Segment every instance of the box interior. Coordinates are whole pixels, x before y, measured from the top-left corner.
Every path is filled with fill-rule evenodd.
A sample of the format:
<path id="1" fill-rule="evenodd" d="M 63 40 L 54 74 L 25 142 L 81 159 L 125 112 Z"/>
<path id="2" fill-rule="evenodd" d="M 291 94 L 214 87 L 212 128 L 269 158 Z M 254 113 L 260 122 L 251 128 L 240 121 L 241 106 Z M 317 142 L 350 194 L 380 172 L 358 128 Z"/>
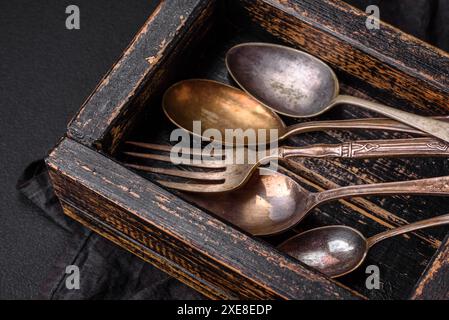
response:
<path id="1" fill-rule="evenodd" d="M 162 144 L 175 144 L 169 141 L 170 132 L 176 128 L 163 114 L 161 106 L 161 94 L 170 85 L 182 79 L 195 78 L 207 78 L 234 85 L 227 73 L 224 62 L 225 52 L 235 44 L 252 41 L 282 43 L 278 38 L 274 37 L 252 22 L 240 9 L 237 1 L 219 8 L 214 17 L 215 21 L 204 39 L 189 47 L 182 53 L 169 81 L 163 84 L 156 94 L 149 94 L 145 109 L 136 119 L 132 127 L 124 136 L 129 140 Z M 364 263 L 357 271 L 336 280 L 371 299 L 396 299 L 407 298 L 447 231 L 444 226 L 386 240 L 373 247 Z M 279 235 L 260 238 L 269 245 L 275 246 L 298 232 L 321 226 L 340 224 L 355 228 L 368 237 L 383 231 L 390 227 L 429 218 L 439 214 L 444 214 L 449 206 L 449 200 L 442 197 L 404 196 L 372 197 L 350 199 L 343 201 L 335 201 L 322 205 L 315 209 L 295 228 Z M 406 159 L 342 160 L 295 159 L 281 162 L 281 166 L 288 169 L 292 177 L 309 190 L 317 191 L 332 187 L 380 182 L 397 181 L 438 176 L 449 172 L 447 160 L 442 158 L 412 158 Z M 358 130 L 356 131 L 333 131 L 302 134 L 284 141 L 284 145 L 299 146 L 320 143 L 333 143 L 357 140 L 412 137 L 406 134 Z M 349 75 L 339 72 L 338 68 L 334 68 L 340 80 L 343 93 L 374 99 L 378 92 Z M 348 106 L 340 106 L 312 120 L 363 118 L 375 116 L 371 113 Z M 367 290 L 365 283 L 367 276 L 365 270 L 368 265 L 377 265 L 380 269 L 381 288 L 377 290 Z M 120 161 L 130 161 L 122 152 L 133 150 L 130 146 L 121 143 L 112 156 Z M 154 182 L 159 176 L 136 171 L 139 174 Z M 170 191 L 192 204 L 192 199 L 182 192 Z M 283 117 L 285 124 L 293 124 L 299 120 Z M 165 164 L 141 161 L 138 163 L 165 166 Z M 399 102 L 391 100 L 391 105 L 397 107 Z M 213 194 L 204 196 L 213 199 Z"/>

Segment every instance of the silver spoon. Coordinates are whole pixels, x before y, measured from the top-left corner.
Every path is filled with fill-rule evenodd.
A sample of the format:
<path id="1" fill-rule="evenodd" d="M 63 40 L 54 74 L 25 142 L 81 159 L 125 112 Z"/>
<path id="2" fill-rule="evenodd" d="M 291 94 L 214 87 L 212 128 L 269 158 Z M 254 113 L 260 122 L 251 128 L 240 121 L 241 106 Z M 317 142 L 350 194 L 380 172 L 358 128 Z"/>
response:
<path id="1" fill-rule="evenodd" d="M 240 129 L 244 132 L 254 131 L 260 134 L 261 129 L 267 132 L 262 144 L 272 143 L 278 140 L 282 140 L 292 135 L 313 131 L 321 131 L 333 129 L 364 129 L 396 131 L 423 134 L 422 132 L 394 120 L 382 118 L 376 119 L 372 118 L 341 120 L 317 121 L 300 123 L 287 127 L 279 116 L 272 110 L 268 108 L 238 88 L 214 81 L 202 79 L 190 79 L 173 84 L 165 93 L 163 99 L 163 109 L 168 118 L 177 126 L 186 130 L 196 136 L 202 136 L 206 130 L 214 129 L 220 132 L 221 136 L 213 139 L 224 144 L 241 146 L 253 144 L 246 139 L 234 139 L 226 141 L 226 131 L 230 129 Z M 195 121 L 200 121 L 202 130 L 196 133 L 194 127 Z M 271 134 L 272 130 L 277 131 L 277 137 Z M 449 117 L 439 117 L 445 121 L 449 121 Z M 254 144 L 261 144 L 258 139 Z M 210 139 L 203 136 L 203 139 Z"/>
<path id="2" fill-rule="evenodd" d="M 200 207 L 204 208 L 250 233 L 254 235 L 268 235 L 280 233 L 298 224 L 312 209 L 326 202 L 353 197 L 360 197 L 372 195 L 397 195 L 401 194 L 416 195 L 432 195 L 449 196 L 449 176 L 417 180 L 359 185 L 341 187 L 320 192 L 311 192 L 304 188 L 289 176 L 266 168 L 260 168 L 242 188 L 234 191 L 214 195 L 186 193 L 185 197 Z"/>
<path id="3" fill-rule="evenodd" d="M 449 124 L 403 111 L 377 103 L 351 96 L 339 95 L 339 84 L 336 74 L 327 64 L 313 56 L 304 52 L 284 46 L 264 43 L 246 43 L 235 46 L 228 51 L 226 58 L 226 64 L 229 72 L 234 80 L 248 93 L 264 105 L 281 114 L 292 117 L 301 118 L 317 116 L 339 104 L 349 104 L 379 113 L 427 133 L 433 136 L 449 142 Z"/>
<path id="4" fill-rule="evenodd" d="M 413 223 L 383 232 L 367 239 L 358 231 L 350 227 L 340 225 L 321 227 L 304 232 L 288 240 L 279 246 L 280 250 L 287 253 L 307 265 L 317 269 L 329 277 L 334 278 L 342 276 L 351 272 L 356 269 L 363 263 L 370 248 L 374 245 L 383 240 L 399 235 L 426 228 L 449 224 L 449 214 L 447 214 Z"/>

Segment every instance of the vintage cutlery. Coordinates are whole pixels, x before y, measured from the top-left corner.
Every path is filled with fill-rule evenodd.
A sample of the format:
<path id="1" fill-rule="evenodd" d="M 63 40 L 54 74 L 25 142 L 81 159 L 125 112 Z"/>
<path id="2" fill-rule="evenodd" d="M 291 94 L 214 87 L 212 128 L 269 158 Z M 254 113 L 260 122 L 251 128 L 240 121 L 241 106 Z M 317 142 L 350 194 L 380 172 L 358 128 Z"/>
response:
<path id="1" fill-rule="evenodd" d="M 449 145 L 432 138 L 418 138 L 412 139 L 376 140 L 351 142 L 338 144 L 320 144 L 302 147 L 288 147 L 284 146 L 267 150 L 264 154 L 251 155 L 249 148 L 231 148 L 233 160 L 227 157 L 226 151 L 221 154 L 215 153 L 215 158 L 201 159 L 195 162 L 189 159 L 191 155 L 202 156 L 202 149 L 190 149 L 188 154 L 183 155 L 186 159 L 179 158 L 183 165 L 190 168 L 189 170 L 174 169 L 144 165 L 133 163 L 124 163 L 129 167 L 144 171 L 190 179 L 189 183 L 183 182 L 157 181 L 167 187 L 184 191 L 206 193 L 214 193 L 227 192 L 241 187 L 260 165 L 268 164 L 271 160 L 284 159 L 292 157 L 335 158 L 364 158 L 414 156 L 447 156 L 449 152 Z M 173 163 L 173 159 L 166 155 L 155 154 L 154 151 L 172 152 L 172 147 L 139 142 L 127 141 L 127 144 L 144 148 L 152 153 L 145 152 L 125 151 L 124 154 L 136 158 L 150 159 L 164 162 Z M 242 157 L 236 158 L 242 153 Z M 210 171 L 200 170 L 205 169 Z"/>
<path id="2" fill-rule="evenodd" d="M 339 104 L 349 104 L 373 111 L 406 124 L 443 140 L 449 143 L 449 124 L 433 119 L 427 118 L 353 96 L 339 95 L 339 85 L 337 77 L 333 70 L 324 62 L 309 54 L 292 48 L 279 45 L 264 43 L 246 43 L 235 46 L 228 51 L 226 58 L 226 65 L 233 79 L 247 92 L 257 100 L 279 113 L 292 117 L 301 118 L 317 116 Z"/>
<path id="3" fill-rule="evenodd" d="M 280 250 L 287 253 L 295 258 L 312 267 L 333 278 L 339 277 L 349 273 L 356 269 L 363 263 L 370 248 L 377 243 L 388 238 L 418 230 L 426 228 L 449 224 L 449 214 L 439 216 L 410 224 L 383 232 L 367 239 L 358 231 L 350 227 L 339 225 L 322 227 L 306 231 L 288 240 L 279 246 Z"/>
<path id="4" fill-rule="evenodd" d="M 159 181 L 162 185 L 185 191 L 204 192 L 200 193 L 189 193 L 185 195 L 190 201 L 230 222 L 253 235 L 269 235 L 279 233 L 292 227 L 302 220 L 305 215 L 318 205 L 329 201 L 352 197 L 375 195 L 417 194 L 424 195 L 449 195 L 449 177 L 442 177 L 401 182 L 395 182 L 364 185 L 348 186 L 317 193 L 309 192 L 288 176 L 262 167 L 258 172 L 254 174 L 242 188 L 231 192 L 215 194 L 207 194 L 209 186 L 204 182 L 191 185 L 186 183 L 176 183 L 165 181 Z M 161 173 L 183 177 L 207 179 L 210 173 L 200 172 L 193 172 L 177 170 L 173 172 L 166 169 L 135 165 L 128 165 L 131 167 L 156 173 Z M 220 178 L 226 178 L 223 174 Z"/>
<path id="5" fill-rule="evenodd" d="M 314 131 L 321 131 L 335 129 L 365 129 L 386 130 L 422 134 L 422 132 L 409 126 L 390 119 L 362 119 L 319 121 L 301 123 L 287 127 L 277 114 L 239 89 L 216 81 L 200 79 L 191 79 L 176 83 L 165 92 L 163 99 L 163 109 L 168 118 L 177 126 L 184 129 L 197 136 L 202 135 L 206 129 L 217 129 L 221 134 L 221 140 L 216 136 L 214 138 L 225 145 L 226 129 L 241 129 L 245 131 L 249 129 L 255 130 L 266 129 L 265 139 L 261 142 L 257 140 L 254 144 L 265 144 L 285 139 L 291 135 Z M 227 143 L 236 146 L 249 145 L 248 141 L 234 139 Z M 201 121 L 201 128 L 200 132 L 195 132 L 193 127 L 194 121 Z M 277 136 L 270 136 L 270 129 L 277 130 Z M 441 120 L 449 121 L 449 117 L 436 117 Z"/>

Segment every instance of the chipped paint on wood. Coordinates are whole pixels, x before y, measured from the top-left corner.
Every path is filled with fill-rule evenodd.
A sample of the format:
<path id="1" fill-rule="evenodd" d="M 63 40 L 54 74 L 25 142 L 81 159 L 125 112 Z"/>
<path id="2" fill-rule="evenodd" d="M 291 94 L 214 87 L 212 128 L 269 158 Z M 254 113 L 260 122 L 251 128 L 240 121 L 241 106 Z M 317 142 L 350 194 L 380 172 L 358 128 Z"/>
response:
<path id="1" fill-rule="evenodd" d="M 81 216 L 94 215 L 103 222 L 147 245 L 158 254 L 196 271 L 196 276 L 213 281 L 216 286 L 229 297 L 254 298 L 306 298 L 320 297 L 329 299 L 352 298 L 361 297 L 303 267 L 297 262 L 252 239 L 180 200 L 170 197 L 171 201 L 161 200 L 169 197 L 166 192 L 96 152 L 66 138 L 47 162 L 51 169 L 54 162 L 59 167 L 58 171 L 51 170 L 51 177 L 58 195 L 64 202 L 78 204 L 80 210 L 71 213 Z M 127 181 L 133 181 L 133 189 L 141 198 L 129 197 L 129 188 L 123 189 Z M 278 272 L 272 273 L 278 261 L 283 261 L 284 267 Z M 215 227 L 204 222 L 215 220 Z M 85 165 L 92 169 L 92 164 L 95 170 L 85 170 Z M 306 282 L 317 285 L 306 286 Z M 151 185 L 151 190 L 146 191 Z"/>
<path id="2" fill-rule="evenodd" d="M 252 244 L 250 249 L 239 246 L 253 240 L 199 210 L 183 204 L 173 205 L 179 198 L 155 188 L 151 183 L 142 183 L 137 187 L 118 182 L 108 176 L 103 180 L 94 169 L 96 164 L 88 163 L 67 169 L 68 164 L 55 163 L 59 155 L 52 151 L 49 164 L 58 194 L 83 205 L 85 199 L 98 220 L 89 220 L 94 229 L 103 223 L 112 229 L 102 232 L 124 246 L 138 252 L 153 252 L 158 258 L 149 253 L 145 257 L 166 269 L 213 297 L 286 297 L 297 289 L 291 283 L 279 282 L 278 266 L 269 272 L 262 273 L 265 283 L 261 283 L 251 272 L 250 268 L 240 267 L 232 262 L 225 266 L 219 252 L 204 252 L 205 247 L 217 245 L 217 240 L 210 231 L 214 230 L 227 240 L 231 252 L 245 253 L 249 250 L 274 265 L 277 256 L 264 246 Z M 365 14 L 337 0 L 314 0 L 299 2 L 288 0 L 240 0 L 231 4 L 245 11 L 250 19 L 278 39 L 317 55 L 337 69 L 351 75 L 343 85 L 343 89 L 367 90 L 368 94 L 381 102 L 432 114 L 445 112 L 449 89 L 447 75 L 449 59 L 446 54 L 385 24 L 386 35 L 395 40 L 387 43 L 360 30 L 354 30 L 354 22 L 365 20 Z M 89 147 L 101 148 L 106 153 L 112 153 L 138 117 L 141 111 L 166 83 L 167 75 L 184 51 L 196 45 L 211 23 L 215 8 L 214 1 L 193 0 L 179 1 L 163 1 L 135 38 L 120 60 L 96 89 L 70 126 L 68 136 Z M 320 190 L 339 186 L 337 173 L 353 182 L 373 183 L 385 177 L 373 171 L 332 161 L 315 164 L 306 161 L 301 163 L 302 182 Z M 400 212 L 382 209 L 375 201 L 357 198 L 342 202 L 346 213 L 353 212 L 359 225 L 389 228 L 412 221 Z M 343 297 L 352 290 L 339 291 L 343 286 L 339 284 L 335 287 L 289 259 L 279 258 L 279 269 L 299 275 L 307 283 L 300 293 L 320 296 Z M 98 187 L 110 188 L 144 206 L 152 206 L 154 211 L 142 215 L 142 209 L 127 203 L 121 203 L 113 196 L 109 199 L 98 194 Z M 440 240 L 425 233 L 416 233 L 407 238 L 427 248 L 440 246 Z M 77 181 L 70 171 L 77 169 L 95 178 L 97 186 L 91 181 Z M 436 270 L 445 270 L 437 260 L 427 276 L 426 285 L 438 279 Z M 413 177 L 414 173 L 407 169 L 410 162 L 395 171 L 395 176 Z M 73 209 L 72 215 L 85 221 L 89 219 L 81 207 Z M 331 133 L 330 137 L 341 140 L 355 135 Z M 220 283 L 215 286 L 205 278 L 213 273 Z M 417 261 L 426 265 L 426 255 L 419 250 Z M 197 234 L 183 237 L 187 227 L 195 229 Z M 72 196 L 66 188 L 73 185 L 78 193 Z M 202 276 L 198 265 L 211 269 Z M 232 287 L 244 280 L 245 288 Z M 441 288 L 440 282 L 428 288 Z M 127 170 L 130 178 L 136 177 L 131 171 Z M 383 170 L 392 164 L 381 164 Z M 140 243 L 131 246 L 130 239 Z M 177 221 L 178 225 L 170 225 L 170 221 Z M 423 296 L 429 290 L 420 289 Z M 313 172 L 324 173 L 321 177 Z M 319 165 L 327 170 L 318 170 Z M 317 214 L 326 213 L 318 209 Z M 412 218 L 419 216 L 418 210 Z M 95 208 L 102 208 L 96 214 Z"/>
<path id="3" fill-rule="evenodd" d="M 449 300 L 449 235 L 441 248 L 436 254 L 432 262 L 431 262 L 418 283 L 411 297 L 413 299 L 424 300 L 422 299 L 433 300 Z"/>

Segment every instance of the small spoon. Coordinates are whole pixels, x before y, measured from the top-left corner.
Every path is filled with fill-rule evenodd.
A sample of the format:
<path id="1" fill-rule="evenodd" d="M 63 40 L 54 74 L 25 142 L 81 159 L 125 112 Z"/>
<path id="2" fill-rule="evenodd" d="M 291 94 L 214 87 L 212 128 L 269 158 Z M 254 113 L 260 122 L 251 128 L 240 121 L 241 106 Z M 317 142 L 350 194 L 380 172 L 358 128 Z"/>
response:
<path id="1" fill-rule="evenodd" d="M 331 278 L 339 277 L 349 273 L 356 269 L 363 263 L 370 248 L 377 243 L 388 238 L 418 230 L 426 228 L 449 224 L 449 214 L 439 216 L 410 224 L 383 232 L 367 239 L 358 231 L 350 227 L 340 225 L 323 227 L 309 230 L 291 238 L 279 246 L 280 250 L 303 262 L 303 263 L 320 271 Z"/>
<path id="2" fill-rule="evenodd" d="M 339 85 L 337 77 L 333 70 L 324 62 L 309 54 L 289 47 L 265 43 L 246 43 L 235 46 L 228 51 L 226 58 L 226 65 L 233 79 L 247 92 L 261 103 L 279 113 L 292 117 L 301 118 L 317 116 L 339 104 L 349 104 L 379 113 L 427 133 L 433 136 L 449 142 L 449 124 L 403 111 L 377 103 L 351 96 L 339 95 Z"/>
<path id="3" fill-rule="evenodd" d="M 291 135 L 314 131 L 320 131 L 334 129 L 368 129 L 387 130 L 419 134 L 423 134 L 422 132 L 391 119 L 362 119 L 342 120 L 320 121 L 301 123 L 287 127 L 277 114 L 239 89 L 216 81 L 200 79 L 191 79 L 176 83 L 165 92 L 162 103 L 164 112 L 171 121 L 177 126 L 184 129 L 197 136 L 202 136 L 207 129 L 217 129 L 221 134 L 221 140 L 214 136 L 215 140 L 224 144 L 233 144 L 237 146 L 247 145 L 249 141 L 242 141 L 236 140 L 226 143 L 226 129 L 241 129 L 245 131 L 249 129 L 257 130 L 265 129 L 267 133 L 263 144 L 285 139 Z M 194 121 L 201 121 L 201 132 L 194 132 Z M 277 130 L 277 137 L 270 136 L 270 129 Z M 442 120 L 449 121 L 449 117 L 441 117 Z"/>
<path id="4" fill-rule="evenodd" d="M 389 195 L 408 194 L 431 195 L 449 195 L 449 177 L 442 177 L 418 180 L 350 186 L 318 192 L 311 192 L 305 189 L 290 177 L 266 168 L 260 168 L 250 179 L 247 183 L 238 190 L 220 194 L 192 194 L 186 193 L 185 197 L 191 201 L 228 221 L 254 235 L 267 235 L 276 234 L 291 228 L 303 219 L 312 209 L 325 202 L 346 198 L 373 195 Z"/>

